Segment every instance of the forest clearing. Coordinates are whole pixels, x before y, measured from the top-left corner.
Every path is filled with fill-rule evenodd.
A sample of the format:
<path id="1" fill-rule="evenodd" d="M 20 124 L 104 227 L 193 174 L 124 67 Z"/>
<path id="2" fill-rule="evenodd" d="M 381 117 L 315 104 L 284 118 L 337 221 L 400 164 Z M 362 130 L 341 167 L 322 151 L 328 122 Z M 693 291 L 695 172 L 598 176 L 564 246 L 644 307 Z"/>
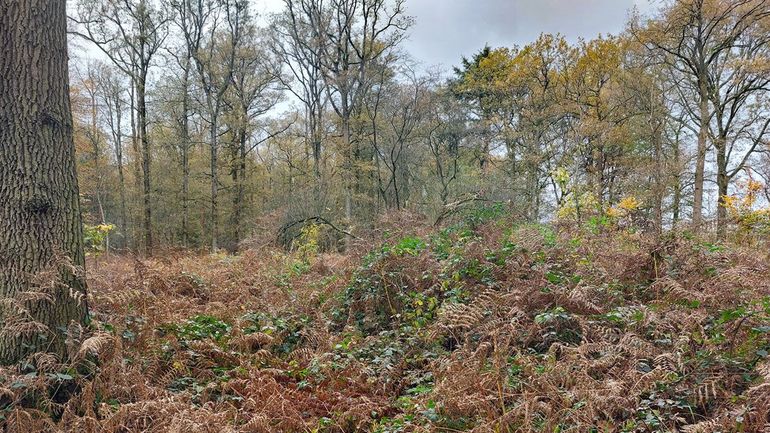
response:
<path id="1" fill-rule="evenodd" d="M 350 433 L 445 432 L 504 433 L 770 433 L 770 0 L 485 0 L 0 0 L 0 430 L 4 433 Z"/>

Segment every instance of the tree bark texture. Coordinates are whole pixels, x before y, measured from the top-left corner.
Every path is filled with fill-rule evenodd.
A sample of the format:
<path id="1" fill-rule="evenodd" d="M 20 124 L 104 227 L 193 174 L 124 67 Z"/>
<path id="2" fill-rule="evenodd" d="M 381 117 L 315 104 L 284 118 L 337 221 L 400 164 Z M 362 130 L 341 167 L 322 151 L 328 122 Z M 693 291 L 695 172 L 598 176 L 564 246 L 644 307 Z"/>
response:
<path id="1" fill-rule="evenodd" d="M 0 363 L 13 363 L 34 352 L 43 351 L 65 354 L 66 327 L 73 321 L 81 323 L 86 320 L 85 283 L 81 270 L 84 264 L 83 241 L 73 139 L 73 125 L 70 111 L 65 0 L 1 0 L 0 5 L 0 296 L 3 301 L 0 307 L 0 323 L 4 324 L 0 337 Z"/>

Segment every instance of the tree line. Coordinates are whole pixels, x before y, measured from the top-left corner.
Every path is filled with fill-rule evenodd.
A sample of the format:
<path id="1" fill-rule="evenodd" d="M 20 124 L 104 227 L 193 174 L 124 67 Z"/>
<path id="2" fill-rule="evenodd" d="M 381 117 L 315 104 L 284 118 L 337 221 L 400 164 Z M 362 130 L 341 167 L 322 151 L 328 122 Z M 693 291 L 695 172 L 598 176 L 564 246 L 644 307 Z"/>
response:
<path id="1" fill-rule="evenodd" d="M 729 227 L 727 199 L 745 179 L 766 180 L 770 173 L 767 155 L 770 124 L 770 3 L 766 0 L 683 0 L 665 3 L 650 17 L 633 13 L 623 33 L 570 43 L 561 35 L 545 34 L 523 47 L 484 47 L 449 71 L 428 69 L 402 47 L 414 21 L 404 0 L 286 0 L 280 12 L 262 17 L 246 0 L 78 0 L 69 13 L 72 38 L 102 52 L 99 61 L 80 62 L 72 68 L 75 132 L 81 189 L 88 224 L 115 224 L 109 240 L 114 247 L 151 252 L 154 246 L 235 250 L 256 232 L 306 221 L 326 221 L 338 230 L 332 247 L 342 249 L 352 234 L 370 229 L 383 211 L 406 209 L 437 217 L 454 204 L 473 198 L 508 203 L 524 220 L 541 221 L 559 216 L 582 219 L 600 215 L 624 199 L 634 201 L 635 210 L 655 231 L 686 222 L 699 231 L 713 224 L 721 237 Z"/>

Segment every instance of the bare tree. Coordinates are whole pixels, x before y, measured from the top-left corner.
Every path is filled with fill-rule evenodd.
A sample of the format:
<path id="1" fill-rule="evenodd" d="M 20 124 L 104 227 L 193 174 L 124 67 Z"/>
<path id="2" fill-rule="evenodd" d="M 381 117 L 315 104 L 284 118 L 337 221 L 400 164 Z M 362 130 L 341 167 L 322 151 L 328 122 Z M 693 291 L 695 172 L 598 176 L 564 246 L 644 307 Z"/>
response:
<path id="1" fill-rule="evenodd" d="M 681 96 L 682 104 L 697 127 L 698 141 L 696 157 L 693 211 L 693 224 L 696 230 L 702 225 L 702 219 L 705 167 L 710 125 L 715 112 L 710 103 L 713 95 L 720 93 L 719 84 L 713 81 L 714 77 L 720 75 L 718 71 L 726 54 L 738 48 L 745 34 L 752 31 L 758 21 L 766 18 L 770 6 L 766 0 L 682 0 L 665 6 L 660 17 L 649 21 L 645 27 L 640 26 L 639 19 L 632 27 L 632 33 L 649 48 L 651 53 L 663 64 L 667 65 L 677 76 L 677 91 Z"/>
<path id="2" fill-rule="evenodd" d="M 426 77 L 418 77 L 413 71 L 406 69 L 402 75 L 403 83 L 393 79 L 381 81 L 371 93 L 366 105 L 367 115 L 371 120 L 370 140 L 375 154 L 379 193 L 388 208 L 402 209 L 408 196 L 409 175 L 408 164 L 412 151 L 411 147 L 419 141 L 420 127 L 425 116 L 430 89 L 430 80 Z M 383 181 L 381 173 L 383 164 L 387 177 Z M 381 65 L 383 71 L 388 71 L 387 66 Z"/>
<path id="3" fill-rule="evenodd" d="M 126 95 L 126 85 L 111 68 L 103 67 L 100 72 L 99 79 L 99 93 L 104 111 L 104 116 L 111 135 L 116 165 L 118 173 L 120 203 L 119 204 L 119 218 L 118 225 L 120 233 L 126 238 L 128 229 L 127 204 L 124 167 L 125 163 L 123 137 L 123 115 L 128 104 L 125 99 Z"/>
<path id="4" fill-rule="evenodd" d="M 153 244 L 152 234 L 151 181 L 151 151 L 147 128 L 147 93 L 148 75 L 154 57 L 162 47 L 167 34 L 168 17 L 150 0 L 77 0 L 77 17 L 72 18 L 79 26 L 72 32 L 93 43 L 124 73 L 131 78 L 136 97 L 136 109 L 138 128 L 138 140 L 141 144 L 142 166 L 144 250 L 146 254 L 152 254 Z"/>
<path id="5" fill-rule="evenodd" d="M 242 237 L 243 215 L 245 206 L 248 157 L 258 146 L 286 129 L 282 127 L 274 131 L 263 131 L 262 137 L 256 137 L 257 128 L 256 121 L 271 110 L 279 100 L 280 94 L 274 87 L 278 80 L 276 60 L 270 52 L 260 49 L 262 42 L 253 26 L 244 29 L 243 44 L 238 51 L 233 67 L 232 86 L 227 99 L 229 111 L 228 118 L 232 140 L 230 148 L 231 154 L 230 172 L 235 190 L 232 199 L 231 219 L 230 223 L 232 250 L 237 250 Z"/>
<path id="6" fill-rule="evenodd" d="M 284 0 L 285 7 L 283 12 L 275 17 L 271 27 L 273 37 L 272 48 L 282 61 L 289 73 L 286 77 L 282 74 L 278 76 L 284 86 L 301 102 L 304 112 L 306 127 L 305 135 L 311 149 L 313 163 L 315 212 L 319 212 L 323 207 L 321 203 L 323 142 L 325 138 L 325 114 L 328 103 L 326 85 L 323 74 L 323 46 L 325 39 L 324 29 L 329 27 L 328 20 L 330 16 L 323 6 L 324 0 Z"/>
<path id="7" fill-rule="evenodd" d="M 219 181 L 218 170 L 219 148 L 219 120 L 225 105 L 225 95 L 232 84 L 234 68 L 238 51 L 242 43 L 245 29 L 249 26 L 250 18 L 247 1 L 241 0 L 182 0 L 173 4 L 180 13 L 179 25 L 194 63 L 201 90 L 204 95 L 203 103 L 208 114 L 210 161 L 210 219 L 209 224 L 212 252 L 218 248 L 219 217 Z M 222 25 L 226 26 L 223 31 Z"/>
<path id="8" fill-rule="evenodd" d="M 440 90 L 431 95 L 432 100 L 428 104 L 428 110 L 424 136 L 431 153 L 433 166 L 432 170 L 438 181 L 440 188 L 439 195 L 442 205 L 446 206 L 449 202 L 449 198 L 453 184 L 457 182 L 460 171 L 460 145 L 466 134 L 467 113 L 461 108 L 454 95 L 447 91 Z"/>
<path id="9" fill-rule="evenodd" d="M 372 83 L 370 69 L 371 65 L 396 50 L 405 37 L 407 29 L 412 25 L 412 19 L 405 13 L 404 0 L 331 0 L 328 4 L 329 28 L 321 29 L 326 38 L 321 45 L 323 72 L 331 104 L 340 121 L 340 133 L 345 155 L 345 171 L 347 175 L 345 190 L 345 215 L 349 225 L 353 220 L 353 199 L 355 194 L 363 191 L 361 165 L 364 156 L 360 139 L 352 135 L 352 124 L 354 117 L 360 113 L 364 97 Z"/>
<path id="10" fill-rule="evenodd" d="M 739 12 L 752 15 L 755 22 L 736 38 L 732 48 L 721 52 L 714 62 L 714 66 L 709 72 L 710 93 L 709 98 L 714 110 L 711 133 L 716 155 L 718 203 L 717 216 L 717 234 L 720 239 L 726 235 L 727 211 L 725 200 L 728 194 L 730 182 L 743 171 L 750 159 L 770 135 L 770 118 L 767 113 L 770 108 L 770 75 L 766 72 L 770 61 L 770 34 L 760 25 L 762 20 L 770 23 L 770 1 L 750 5 L 753 8 Z"/>

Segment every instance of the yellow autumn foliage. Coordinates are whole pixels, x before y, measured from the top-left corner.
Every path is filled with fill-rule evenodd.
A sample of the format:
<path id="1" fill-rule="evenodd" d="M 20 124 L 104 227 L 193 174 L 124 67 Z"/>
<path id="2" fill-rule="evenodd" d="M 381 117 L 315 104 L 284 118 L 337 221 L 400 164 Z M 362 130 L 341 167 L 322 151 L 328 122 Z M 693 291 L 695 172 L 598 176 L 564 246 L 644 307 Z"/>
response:
<path id="1" fill-rule="evenodd" d="M 738 184 L 739 190 L 739 194 L 735 195 L 727 195 L 722 197 L 722 206 L 727 209 L 728 215 L 737 225 L 740 232 L 745 233 L 756 232 L 765 233 L 770 231 L 770 207 L 766 206 L 762 207 L 757 207 L 759 194 L 764 188 L 764 184 L 752 179 Z"/>

